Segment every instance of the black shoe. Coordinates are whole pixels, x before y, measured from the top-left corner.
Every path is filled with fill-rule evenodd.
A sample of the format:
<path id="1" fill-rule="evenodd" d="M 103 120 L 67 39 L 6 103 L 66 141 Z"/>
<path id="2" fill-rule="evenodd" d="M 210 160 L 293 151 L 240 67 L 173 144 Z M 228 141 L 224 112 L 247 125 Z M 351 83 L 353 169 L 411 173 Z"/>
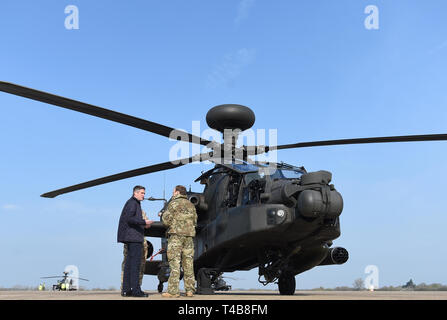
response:
<path id="1" fill-rule="evenodd" d="M 132 294 L 130 290 L 128 291 L 121 291 L 121 296 L 124 297 L 128 297 L 132 296 Z"/>
<path id="2" fill-rule="evenodd" d="M 134 293 L 133 292 L 131 296 L 134 297 L 148 297 L 148 294 L 142 291 Z"/>

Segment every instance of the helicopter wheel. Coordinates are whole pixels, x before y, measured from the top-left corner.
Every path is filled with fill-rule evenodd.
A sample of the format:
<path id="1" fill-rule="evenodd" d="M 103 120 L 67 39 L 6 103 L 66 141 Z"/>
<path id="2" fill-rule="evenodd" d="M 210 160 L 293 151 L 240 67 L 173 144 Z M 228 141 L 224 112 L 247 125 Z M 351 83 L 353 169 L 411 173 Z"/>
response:
<path id="1" fill-rule="evenodd" d="M 162 293 L 163 291 L 163 284 L 161 281 L 158 285 L 157 289 L 159 293 Z"/>
<path id="2" fill-rule="evenodd" d="M 148 250 L 147 251 L 146 260 L 150 258 L 151 258 L 152 255 L 154 250 L 152 243 L 150 241 L 146 240 Z"/>
<path id="3" fill-rule="evenodd" d="M 296 285 L 295 277 L 293 274 L 289 273 L 284 273 L 279 277 L 278 284 L 278 288 L 281 296 L 282 295 L 293 295 L 295 291 Z"/>

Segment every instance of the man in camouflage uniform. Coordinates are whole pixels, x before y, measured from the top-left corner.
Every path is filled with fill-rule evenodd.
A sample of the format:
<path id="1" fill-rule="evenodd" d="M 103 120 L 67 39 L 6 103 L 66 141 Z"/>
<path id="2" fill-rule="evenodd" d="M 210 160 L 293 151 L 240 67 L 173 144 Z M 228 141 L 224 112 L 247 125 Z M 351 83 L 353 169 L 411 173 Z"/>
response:
<path id="1" fill-rule="evenodd" d="M 182 265 L 184 273 L 184 285 L 187 297 L 192 297 L 195 291 L 195 283 L 193 263 L 194 251 L 194 244 L 193 239 L 195 235 L 195 228 L 197 224 L 197 215 L 195 207 L 187 198 L 186 193 L 186 187 L 178 185 L 174 188 L 173 195 L 167 209 L 162 216 L 163 223 L 168 227 L 167 234 L 168 240 L 167 257 L 169 262 L 170 274 L 167 291 L 161 295 L 164 297 L 179 297 L 180 261 Z"/>
<path id="2" fill-rule="evenodd" d="M 143 278 L 146 259 L 148 251 L 148 246 L 146 240 L 144 240 L 143 243 L 143 249 L 140 268 L 139 279 L 139 284 L 141 287 Z M 123 250 L 123 256 L 124 256 L 122 264 L 121 275 L 121 293 L 123 290 L 123 279 L 125 262 L 127 257 L 128 249 L 128 245 L 124 243 Z M 142 209 L 142 218 L 145 220 L 149 220 L 145 212 Z"/>

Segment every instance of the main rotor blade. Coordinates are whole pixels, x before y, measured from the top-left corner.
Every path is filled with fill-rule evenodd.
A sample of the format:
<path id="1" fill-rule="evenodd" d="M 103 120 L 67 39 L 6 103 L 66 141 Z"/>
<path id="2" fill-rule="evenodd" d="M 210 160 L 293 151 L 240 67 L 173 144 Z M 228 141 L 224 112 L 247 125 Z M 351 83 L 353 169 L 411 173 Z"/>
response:
<path id="1" fill-rule="evenodd" d="M 245 147 L 247 151 L 248 155 L 255 155 L 270 151 L 277 150 L 296 148 L 310 147 L 319 146 L 342 145 L 356 144 L 379 143 L 402 142 L 434 141 L 438 141 L 447 140 L 447 134 L 430 134 L 428 135 L 418 135 L 396 136 L 381 137 L 361 138 L 350 139 L 328 140 L 323 141 L 303 142 L 294 144 L 290 144 L 274 146 L 265 146 L 265 150 L 256 150 L 259 148 L 253 146 L 249 147 Z"/>
<path id="2" fill-rule="evenodd" d="M 68 278 L 72 278 L 85 281 L 89 281 L 90 280 L 82 278 L 72 277 L 68 276 Z"/>
<path id="3" fill-rule="evenodd" d="M 100 107 L 48 93 L 25 87 L 16 84 L 0 81 L 0 91 L 46 103 L 94 116 L 123 124 L 168 137 L 174 129 L 170 127 L 146 120 Z M 190 142 L 205 145 L 212 143 L 211 141 L 186 133 Z"/>
<path id="4" fill-rule="evenodd" d="M 212 156 L 208 153 L 202 153 L 189 158 L 185 158 L 177 160 L 173 163 L 170 161 L 153 165 L 140 168 L 104 177 L 93 180 L 75 185 L 53 191 L 41 195 L 40 197 L 53 198 L 59 195 L 75 191 L 116 181 L 137 176 L 160 171 L 167 170 L 179 167 L 185 165 L 189 163 L 200 161 L 204 161 L 208 160 Z"/>

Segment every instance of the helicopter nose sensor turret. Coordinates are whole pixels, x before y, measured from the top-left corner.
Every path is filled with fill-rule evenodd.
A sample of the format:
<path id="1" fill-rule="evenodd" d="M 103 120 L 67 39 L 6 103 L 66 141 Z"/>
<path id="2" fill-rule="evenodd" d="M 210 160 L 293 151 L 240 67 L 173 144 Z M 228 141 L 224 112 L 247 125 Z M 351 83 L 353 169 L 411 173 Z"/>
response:
<path id="1" fill-rule="evenodd" d="M 230 130 L 239 129 L 242 131 L 246 130 L 252 127 L 255 121 L 255 115 L 253 111 L 249 108 L 245 106 L 236 104 L 224 104 L 216 106 L 209 110 L 206 116 L 206 120 L 209 127 L 223 133 L 225 129 L 232 129 Z"/>

